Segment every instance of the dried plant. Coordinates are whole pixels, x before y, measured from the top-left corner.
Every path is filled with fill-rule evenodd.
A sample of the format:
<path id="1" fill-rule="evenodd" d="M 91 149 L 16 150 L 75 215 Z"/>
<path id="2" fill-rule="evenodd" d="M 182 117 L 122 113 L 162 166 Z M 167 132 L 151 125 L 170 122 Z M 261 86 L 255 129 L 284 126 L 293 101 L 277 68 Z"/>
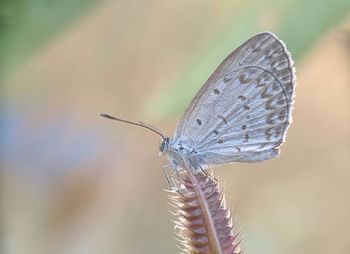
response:
<path id="1" fill-rule="evenodd" d="M 179 177 L 175 180 L 177 187 L 172 188 L 169 196 L 171 203 L 177 211 L 176 214 L 177 218 L 175 222 L 175 228 L 178 235 L 181 246 L 179 246 L 183 253 L 228 254 L 238 254 L 243 252 L 238 237 L 239 233 L 234 233 L 233 224 L 230 211 L 227 207 L 222 189 L 219 188 L 218 181 L 214 179 L 210 176 L 201 172 L 195 172 L 188 170 L 183 170 L 179 172 Z"/>

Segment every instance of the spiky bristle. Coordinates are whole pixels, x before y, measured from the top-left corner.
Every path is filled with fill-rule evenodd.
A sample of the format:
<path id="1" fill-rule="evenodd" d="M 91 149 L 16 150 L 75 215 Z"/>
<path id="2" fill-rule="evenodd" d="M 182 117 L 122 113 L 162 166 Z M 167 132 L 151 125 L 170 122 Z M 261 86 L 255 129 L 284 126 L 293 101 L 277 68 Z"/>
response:
<path id="1" fill-rule="evenodd" d="M 171 190 L 170 200 L 177 210 L 176 214 L 178 219 L 174 222 L 181 246 L 179 246 L 184 253 L 231 254 L 242 254 L 242 249 L 240 246 L 239 234 L 234 232 L 234 226 L 229 209 L 227 208 L 223 192 L 219 187 L 218 182 L 211 177 L 201 172 L 193 172 L 185 170 L 180 172 L 180 177 L 177 181 L 178 187 Z"/>

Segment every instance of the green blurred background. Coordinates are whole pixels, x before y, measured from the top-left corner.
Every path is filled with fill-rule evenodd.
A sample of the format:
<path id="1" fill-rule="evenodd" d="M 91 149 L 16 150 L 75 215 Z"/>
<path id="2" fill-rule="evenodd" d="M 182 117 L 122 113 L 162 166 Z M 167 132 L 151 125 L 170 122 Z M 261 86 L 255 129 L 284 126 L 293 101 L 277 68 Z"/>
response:
<path id="1" fill-rule="evenodd" d="M 245 236 L 246 254 L 333 253 L 350 254 L 350 0 L 222 1 L 162 1 L 158 0 L 132 1 L 65 0 L 59 1 L 37 0 L 1 0 L 0 6 L 1 158 L 1 254 L 78 253 L 178 253 L 166 193 L 162 191 L 167 186 L 160 167 L 168 162 L 158 156 L 158 137 L 144 130 L 111 122 L 98 116 L 102 111 L 133 120 L 141 120 L 159 127 L 171 135 L 181 114 L 195 93 L 226 55 L 255 33 L 267 30 L 274 32 L 285 41 L 296 62 L 298 82 L 293 124 L 289 131 L 287 140 L 278 159 L 256 164 L 234 164 L 215 169 L 215 174 L 225 188 L 228 203 L 238 215 L 237 222 Z"/>

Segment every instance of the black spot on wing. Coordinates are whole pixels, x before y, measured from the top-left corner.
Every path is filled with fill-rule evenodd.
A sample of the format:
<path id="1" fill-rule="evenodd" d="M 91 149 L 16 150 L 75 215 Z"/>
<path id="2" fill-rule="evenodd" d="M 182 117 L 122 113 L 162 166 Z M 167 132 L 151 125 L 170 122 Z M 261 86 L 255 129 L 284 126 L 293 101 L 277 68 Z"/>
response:
<path id="1" fill-rule="evenodd" d="M 250 80 L 252 79 L 247 78 L 246 75 L 242 74 L 239 76 L 239 80 L 241 84 L 247 84 L 252 81 Z"/>

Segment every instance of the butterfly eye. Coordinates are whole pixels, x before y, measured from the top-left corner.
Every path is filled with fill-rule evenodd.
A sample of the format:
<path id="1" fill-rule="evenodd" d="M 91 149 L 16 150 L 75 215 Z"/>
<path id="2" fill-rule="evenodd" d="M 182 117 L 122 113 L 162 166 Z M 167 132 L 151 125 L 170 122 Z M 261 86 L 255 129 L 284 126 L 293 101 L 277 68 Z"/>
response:
<path id="1" fill-rule="evenodd" d="M 165 144 L 164 139 L 161 139 L 159 143 L 159 149 L 161 153 L 162 151 L 163 153 L 164 149 Z"/>
<path id="2" fill-rule="evenodd" d="M 168 151 L 169 141 L 170 141 L 168 137 L 164 137 L 166 138 L 161 139 L 159 143 L 159 149 L 161 153 L 166 154 Z"/>

